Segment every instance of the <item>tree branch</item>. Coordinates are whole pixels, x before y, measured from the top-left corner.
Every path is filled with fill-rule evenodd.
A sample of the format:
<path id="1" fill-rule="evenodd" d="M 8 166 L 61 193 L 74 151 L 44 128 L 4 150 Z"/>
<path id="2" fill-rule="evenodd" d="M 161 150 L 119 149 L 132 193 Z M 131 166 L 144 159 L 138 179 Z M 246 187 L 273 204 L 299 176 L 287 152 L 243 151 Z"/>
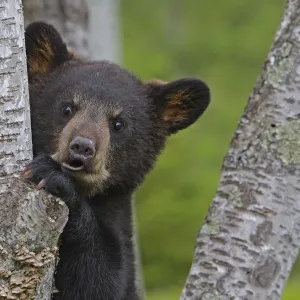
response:
<path id="1" fill-rule="evenodd" d="M 233 137 L 228 154 L 224 160 L 219 186 L 205 222 L 197 237 L 194 259 L 186 284 L 181 296 L 181 300 L 196 299 L 273 299 L 280 299 L 284 287 L 297 256 L 300 245 L 300 141 L 299 137 L 300 127 L 300 95 L 299 91 L 300 73 L 300 0 L 288 0 L 285 12 L 280 28 L 277 33 L 271 50 L 263 67 L 261 76 L 256 85 Z"/>
<path id="2" fill-rule="evenodd" d="M 1 240 L 0 247 L 0 299 L 51 299 L 52 289 L 53 277 L 58 251 L 57 245 L 58 239 L 66 223 L 68 216 L 68 210 L 64 203 L 59 200 L 24 183 L 17 178 L 11 177 L 6 180 L 6 183 L 1 185 L 0 200 L 1 209 L 0 212 L 0 220 L 1 224 L 0 231 Z"/>

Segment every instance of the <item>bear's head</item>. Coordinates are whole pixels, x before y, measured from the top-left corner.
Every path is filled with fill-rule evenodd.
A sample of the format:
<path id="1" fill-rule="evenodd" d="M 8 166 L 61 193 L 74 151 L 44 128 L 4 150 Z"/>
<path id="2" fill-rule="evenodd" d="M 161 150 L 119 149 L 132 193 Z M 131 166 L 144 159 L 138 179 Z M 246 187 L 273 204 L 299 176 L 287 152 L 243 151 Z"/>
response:
<path id="1" fill-rule="evenodd" d="M 61 166 L 62 170 L 72 177 L 90 194 L 101 192 L 111 189 L 118 191 L 133 190 L 141 183 L 145 175 L 153 166 L 157 156 L 164 146 L 167 137 L 195 122 L 208 106 L 210 99 L 209 87 L 202 81 L 197 79 L 185 78 L 167 83 L 160 81 L 144 83 L 133 74 L 120 66 L 106 61 L 92 62 L 80 60 L 68 50 L 61 37 L 53 26 L 37 21 L 27 27 L 25 36 L 26 40 L 27 66 L 28 70 L 34 155 L 41 153 L 49 153 Z"/>

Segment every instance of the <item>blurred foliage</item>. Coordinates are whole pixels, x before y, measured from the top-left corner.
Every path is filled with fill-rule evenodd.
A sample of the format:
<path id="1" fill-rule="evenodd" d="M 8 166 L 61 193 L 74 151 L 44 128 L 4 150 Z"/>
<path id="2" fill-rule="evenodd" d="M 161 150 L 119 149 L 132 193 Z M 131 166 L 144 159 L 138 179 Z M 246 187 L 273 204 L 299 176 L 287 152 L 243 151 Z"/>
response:
<path id="1" fill-rule="evenodd" d="M 149 300 L 165 300 L 178 298 L 187 276 L 192 260 L 196 234 L 204 219 L 206 213 L 215 193 L 219 180 L 222 161 L 228 149 L 231 138 L 240 118 L 247 100 L 260 73 L 260 69 L 269 50 L 276 31 L 280 23 L 284 7 L 284 0 L 254 0 L 250 1 L 232 0 L 197 1 L 193 0 L 146 0 L 142 1 L 132 0 L 123 0 L 122 5 L 122 19 L 124 46 L 124 64 L 146 81 L 156 77 L 166 81 L 185 76 L 197 76 L 209 84 L 212 94 L 212 102 L 208 110 L 197 123 L 188 129 L 170 138 L 168 144 L 155 169 L 149 176 L 137 195 L 137 206 L 144 275 Z M 285 299 L 292 299 L 293 291 L 300 293 L 300 288 L 294 284 L 296 276 L 295 271 L 286 290 Z"/>

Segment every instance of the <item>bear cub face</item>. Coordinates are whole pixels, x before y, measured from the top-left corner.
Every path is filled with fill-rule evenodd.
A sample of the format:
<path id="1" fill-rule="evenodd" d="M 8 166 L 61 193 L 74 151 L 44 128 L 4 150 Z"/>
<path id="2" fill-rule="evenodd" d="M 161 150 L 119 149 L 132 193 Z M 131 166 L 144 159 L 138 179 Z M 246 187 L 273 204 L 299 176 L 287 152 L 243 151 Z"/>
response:
<path id="1" fill-rule="evenodd" d="M 197 79 L 186 78 L 167 83 L 159 81 L 144 83 L 127 70 L 115 64 L 106 61 L 96 62 L 88 62 L 79 59 L 69 52 L 60 35 L 53 26 L 36 21 L 26 29 L 26 48 L 28 64 L 32 126 L 34 145 L 34 155 L 41 153 L 50 154 L 54 160 L 60 164 L 62 171 L 72 177 L 82 188 L 84 192 L 91 195 L 112 189 L 125 190 L 132 190 L 143 181 L 144 176 L 152 167 L 157 156 L 164 146 L 167 136 L 187 127 L 196 121 L 208 106 L 210 99 L 209 89 L 205 83 Z"/>

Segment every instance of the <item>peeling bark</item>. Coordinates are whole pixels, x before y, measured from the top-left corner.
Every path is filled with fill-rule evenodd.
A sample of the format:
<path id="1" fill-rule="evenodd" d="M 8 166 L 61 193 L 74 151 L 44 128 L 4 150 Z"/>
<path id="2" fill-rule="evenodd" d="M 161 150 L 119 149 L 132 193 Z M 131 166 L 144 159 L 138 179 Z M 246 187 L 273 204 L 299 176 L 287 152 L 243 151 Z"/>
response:
<path id="1" fill-rule="evenodd" d="M 4 183 L 1 177 L 0 198 L 0 203 L 1 207 L 0 216 L 0 221 L 1 225 L 0 232 L 1 239 L 0 244 L 0 299 L 39 299 L 50 300 L 53 288 L 53 276 L 55 268 L 58 251 L 57 245 L 58 239 L 66 223 L 68 215 L 68 210 L 63 202 L 22 182 L 18 177 L 9 176 Z"/>
<path id="2" fill-rule="evenodd" d="M 33 21 L 43 21 L 52 24 L 61 34 L 68 45 L 81 57 L 89 57 L 88 44 L 88 7 L 87 0 L 23 0 L 25 23 L 26 26 Z"/>
<path id="3" fill-rule="evenodd" d="M 204 225 L 200 230 L 197 238 L 194 259 L 186 284 L 181 296 L 180 300 L 199 299 L 223 299 L 272 300 L 281 299 L 282 292 L 298 253 L 300 245 L 300 112 L 300 0 L 288 0 L 285 12 L 280 28 L 277 33 L 273 45 L 262 70 L 262 74 L 256 85 L 233 137 L 228 154 L 224 159 L 219 186 Z"/>
<path id="4" fill-rule="evenodd" d="M 68 211 L 66 207 L 61 201 L 41 192 L 20 180 L 18 174 L 32 158 L 31 145 L 31 136 L 26 59 L 24 41 L 24 27 L 21 0 L 0 0 L 0 133 L 0 229 L 0 299 L 39 299 L 49 300 L 52 292 L 52 280 L 57 254 L 57 244 L 59 236 L 63 229 L 67 220 Z"/>

